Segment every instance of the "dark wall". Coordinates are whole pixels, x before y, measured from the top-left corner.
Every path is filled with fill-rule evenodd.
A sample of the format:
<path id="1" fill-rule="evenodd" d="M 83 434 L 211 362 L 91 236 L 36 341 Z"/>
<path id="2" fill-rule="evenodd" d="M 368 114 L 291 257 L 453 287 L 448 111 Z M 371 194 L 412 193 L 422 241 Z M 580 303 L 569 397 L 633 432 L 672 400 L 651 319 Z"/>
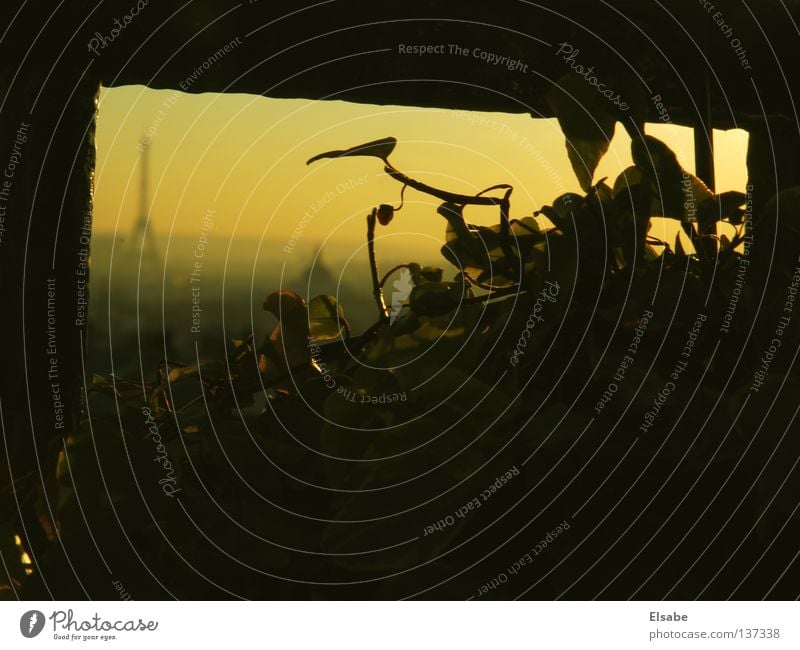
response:
<path id="1" fill-rule="evenodd" d="M 95 97 L 99 85 L 142 84 L 191 92 L 244 92 L 276 97 L 295 97 L 529 113 L 536 117 L 552 115 L 542 93 L 569 69 L 558 51 L 560 42 L 580 50 L 579 60 L 603 72 L 624 91 L 638 97 L 649 121 L 664 119 L 652 97 L 661 96 L 668 119 L 677 124 L 748 128 L 753 135 L 749 164 L 761 204 L 779 188 L 799 183 L 796 49 L 800 2 L 717 0 L 713 13 L 700 2 L 661 3 L 648 0 L 500 2 L 296 2 L 288 6 L 263 0 L 232 2 L 150 0 L 137 9 L 137 0 L 63 2 L 5 2 L 2 7 L 0 146 L 0 175 L 14 162 L 5 197 L 0 252 L 0 288 L 4 309 L 0 334 L 4 371 L 0 380 L 3 427 L 13 478 L 23 478 L 53 460 L 63 437 L 78 416 L 82 376 L 81 357 L 82 264 L 88 244 L 80 238 L 90 229 Z M 400 52 L 400 45 L 442 45 L 445 53 L 420 56 Z M 520 62 L 516 71 L 480 59 L 475 49 Z M 37 510 L 47 519 L 48 501 L 42 497 Z M 1 504 L 12 511 L 19 505 L 6 498 Z"/>

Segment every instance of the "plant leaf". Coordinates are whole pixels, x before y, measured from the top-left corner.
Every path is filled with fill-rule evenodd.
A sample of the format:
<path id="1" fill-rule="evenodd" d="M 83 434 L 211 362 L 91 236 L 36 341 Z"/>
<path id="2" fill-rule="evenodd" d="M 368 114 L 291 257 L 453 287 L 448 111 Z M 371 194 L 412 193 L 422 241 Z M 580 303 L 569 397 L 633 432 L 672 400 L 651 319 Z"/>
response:
<path id="1" fill-rule="evenodd" d="M 306 164 L 310 164 L 318 160 L 328 158 L 338 158 L 352 156 L 371 156 L 386 160 L 393 151 L 397 143 L 396 138 L 390 136 L 382 139 L 376 140 L 362 144 L 343 150 L 334 150 L 319 154 L 309 159 Z"/>
<path id="2" fill-rule="evenodd" d="M 501 228 L 499 224 L 489 227 L 467 225 L 460 221 L 448 219 L 448 226 L 446 230 L 446 243 L 441 250 L 442 255 L 452 264 L 479 281 L 490 281 L 493 286 L 510 286 L 519 280 L 516 276 L 517 261 L 509 263 L 502 246 Z M 512 247 L 518 250 L 525 265 L 525 271 L 529 270 L 542 259 L 547 238 L 532 217 L 526 217 L 520 220 L 512 220 L 509 231 L 509 237 Z M 440 215 L 447 203 L 439 209 Z"/>
<path id="3" fill-rule="evenodd" d="M 415 287 L 412 291 L 409 297 L 409 307 L 416 315 L 425 315 L 436 316 L 448 313 L 458 305 L 458 300 L 454 297 L 449 285 L 447 283 L 435 282 L 427 282 Z"/>
<path id="4" fill-rule="evenodd" d="M 582 189 L 587 192 L 591 189 L 594 173 L 600 160 L 607 151 L 614 134 L 616 117 L 611 110 L 611 104 L 580 76 L 573 74 L 567 74 L 559 79 L 547 92 L 545 98 L 554 113 L 565 136 L 568 156 Z"/>
<path id="5" fill-rule="evenodd" d="M 608 150 L 610 145 L 610 139 L 601 139 L 585 140 L 577 138 L 567 138 L 567 155 L 582 189 L 587 192 L 591 189 L 594 172 L 602 158 Z"/>
<path id="6" fill-rule="evenodd" d="M 321 295 L 312 299 L 308 305 L 309 328 L 310 334 L 318 343 L 322 343 L 349 338 L 350 327 L 345 317 L 343 310 L 334 297 L 329 295 Z"/>
<path id="7" fill-rule="evenodd" d="M 681 240 L 681 231 L 676 234 L 675 246 L 674 251 L 675 255 L 685 257 L 687 254 Z"/>

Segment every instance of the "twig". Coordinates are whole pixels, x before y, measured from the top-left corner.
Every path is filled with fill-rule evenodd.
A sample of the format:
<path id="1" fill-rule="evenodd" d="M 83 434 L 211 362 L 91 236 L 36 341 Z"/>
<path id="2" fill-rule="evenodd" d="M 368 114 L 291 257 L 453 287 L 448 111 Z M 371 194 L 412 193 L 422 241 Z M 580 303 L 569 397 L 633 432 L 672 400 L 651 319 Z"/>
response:
<path id="1" fill-rule="evenodd" d="M 500 206 L 501 217 L 500 226 L 500 242 L 501 248 L 508 263 L 508 269 L 511 273 L 516 270 L 521 277 L 523 268 L 521 256 L 515 255 L 510 244 L 510 222 L 509 218 L 510 210 L 510 196 L 514 188 L 509 187 L 506 191 L 501 201 Z M 512 259 L 518 260 L 517 269 L 512 268 Z"/>
<path id="2" fill-rule="evenodd" d="M 377 216 L 377 208 L 373 208 L 371 212 L 367 217 L 367 227 L 368 249 L 370 266 L 373 288 L 373 293 L 379 313 L 379 318 L 384 321 L 389 319 L 389 312 L 386 306 L 383 295 L 382 288 L 379 278 L 375 252 L 374 239 Z"/>
<path id="3" fill-rule="evenodd" d="M 465 195 L 438 189 L 411 178 L 393 167 L 388 162 L 384 160 L 386 173 L 396 180 L 417 190 L 445 201 L 461 205 L 473 205 L 498 206 L 502 204 L 504 199 L 494 197 Z"/>
<path id="4" fill-rule="evenodd" d="M 671 253 L 673 252 L 669 243 L 654 236 L 650 235 L 646 235 L 645 243 L 649 245 L 656 245 L 663 246 L 667 251 Z"/>

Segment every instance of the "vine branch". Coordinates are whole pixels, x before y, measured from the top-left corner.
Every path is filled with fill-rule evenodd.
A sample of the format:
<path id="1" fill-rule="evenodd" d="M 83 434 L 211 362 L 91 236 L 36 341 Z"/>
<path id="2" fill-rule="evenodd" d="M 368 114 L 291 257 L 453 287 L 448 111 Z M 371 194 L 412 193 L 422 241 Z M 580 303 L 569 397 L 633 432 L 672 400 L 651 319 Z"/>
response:
<path id="1" fill-rule="evenodd" d="M 371 275 L 373 287 L 373 295 L 378 309 L 380 321 L 386 321 L 389 317 L 389 313 L 383 297 L 382 286 L 379 277 L 376 257 L 374 240 L 377 217 L 377 208 L 373 208 L 371 212 L 367 217 L 367 228 L 368 250 Z"/>

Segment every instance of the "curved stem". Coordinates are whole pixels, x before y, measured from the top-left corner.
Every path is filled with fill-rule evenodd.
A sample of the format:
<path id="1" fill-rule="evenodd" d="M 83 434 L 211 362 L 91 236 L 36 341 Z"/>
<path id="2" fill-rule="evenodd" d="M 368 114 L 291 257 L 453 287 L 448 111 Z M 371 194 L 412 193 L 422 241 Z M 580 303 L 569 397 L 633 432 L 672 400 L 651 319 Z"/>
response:
<path id="1" fill-rule="evenodd" d="M 476 194 L 475 196 L 481 196 L 485 194 L 490 191 L 498 189 L 504 189 L 509 190 L 508 194 L 510 194 L 510 191 L 513 191 L 513 186 L 504 183 L 502 184 L 497 184 L 489 187 Z"/>
<path id="2" fill-rule="evenodd" d="M 484 302 L 499 298 L 506 297 L 512 295 L 521 295 L 527 293 L 527 289 L 521 289 L 516 285 L 511 287 L 496 289 L 488 293 L 483 295 L 466 298 L 462 300 L 462 304 L 472 304 Z"/>
<path id="3" fill-rule="evenodd" d="M 394 267 L 385 273 L 381 279 L 379 285 L 382 289 L 390 277 L 395 273 L 400 270 L 405 268 L 410 269 L 409 264 L 401 264 Z"/>
<path id="4" fill-rule="evenodd" d="M 397 212 L 401 210 L 404 204 L 404 196 L 407 186 L 408 185 L 404 184 L 401 190 L 400 195 L 400 204 L 399 206 L 394 208 L 394 212 Z"/>

